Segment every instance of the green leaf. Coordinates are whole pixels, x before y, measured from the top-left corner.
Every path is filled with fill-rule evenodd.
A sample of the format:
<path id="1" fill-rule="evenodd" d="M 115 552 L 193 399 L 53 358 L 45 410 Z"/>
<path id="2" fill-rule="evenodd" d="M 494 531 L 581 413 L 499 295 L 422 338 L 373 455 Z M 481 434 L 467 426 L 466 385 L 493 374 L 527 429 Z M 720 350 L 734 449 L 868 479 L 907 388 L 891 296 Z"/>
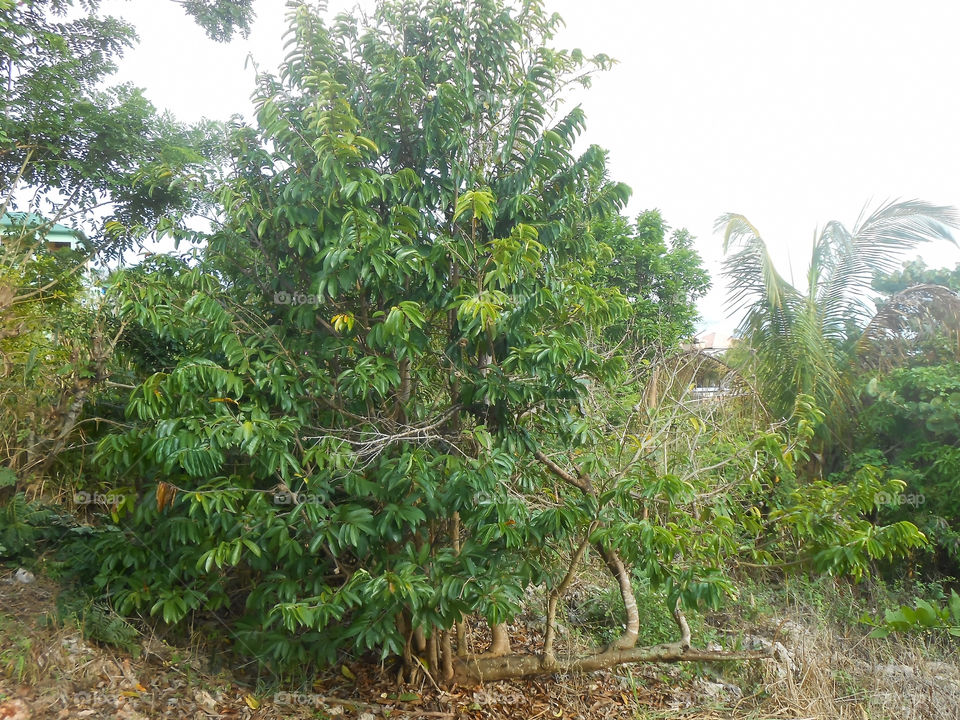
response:
<path id="1" fill-rule="evenodd" d="M 951 617 L 956 624 L 960 625 L 960 594 L 958 594 L 956 590 L 952 590 L 949 602 L 949 608 Z"/>
<path id="2" fill-rule="evenodd" d="M 918 600 L 916 610 L 916 618 L 922 626 L 929 628 L 937 627 L 940 623 L 940 616 L 936 609 L 932 607 L 929 603 L 923 600 Z"/>
<path id="3" fill-rule="evenodd" d="M 0 468 L 0 488 L 15 486 L 17 482 L 17 477 L 15 472 L 9 468 Z"/>

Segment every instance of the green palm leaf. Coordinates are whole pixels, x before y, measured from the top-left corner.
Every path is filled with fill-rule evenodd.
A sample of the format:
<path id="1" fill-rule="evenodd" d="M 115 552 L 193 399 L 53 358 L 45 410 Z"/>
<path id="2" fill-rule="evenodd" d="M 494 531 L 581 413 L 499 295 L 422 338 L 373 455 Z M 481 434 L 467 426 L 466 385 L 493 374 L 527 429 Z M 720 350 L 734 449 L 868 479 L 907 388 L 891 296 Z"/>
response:
<path id="1" fill-rule="evenodd" d="M 954 241 L 950 228 L 959 226 L 960 218 L 955 209 L 915 200 L 885 203 L 864 218 L 863 213 L 851 232 L 836 220 L 828 223 L 815 244 L 812 265 L 818 265 L 821 271 L 818 283 L 808 289 L 823 311 L 825 329 L 833 338 L 842 338 L 846 321 L 852 318 L 862 323 L 872 314 L 866 302 L 875 273 L 892 272 L 904 253 L 914 250 L 922 243 L 938 240 Z"/>

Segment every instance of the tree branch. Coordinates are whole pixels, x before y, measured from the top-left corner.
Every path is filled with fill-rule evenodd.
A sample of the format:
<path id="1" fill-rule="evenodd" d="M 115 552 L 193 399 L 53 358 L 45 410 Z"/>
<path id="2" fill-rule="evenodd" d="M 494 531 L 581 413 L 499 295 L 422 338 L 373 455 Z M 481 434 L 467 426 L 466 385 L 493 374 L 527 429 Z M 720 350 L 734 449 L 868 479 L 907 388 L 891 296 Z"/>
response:
<path id="1" fill-rule="evenodd" d="M 462 684 L 471 684 L 557 673 L 576 672 L 588 672 L 606 669 L 623 664 L 643 662 L 723 662 L 774 658 L 773 648 L 751 651 L 716 651 L 682 647 L 680 643 L 606 651 L 596 654 L 559 660 L 552 666 L 545 666 L 542 655 L 532 654 L 513 654 L 497 658 L 483 657 L 458 660 L 455 667 L 457 681 Z"/>

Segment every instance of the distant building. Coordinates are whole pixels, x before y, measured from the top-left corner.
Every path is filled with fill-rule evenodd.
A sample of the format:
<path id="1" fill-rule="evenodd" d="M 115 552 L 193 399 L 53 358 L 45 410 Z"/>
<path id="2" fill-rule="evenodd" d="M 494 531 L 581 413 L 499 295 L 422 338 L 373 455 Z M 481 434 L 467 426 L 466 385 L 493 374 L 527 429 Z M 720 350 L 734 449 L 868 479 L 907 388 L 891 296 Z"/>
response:
<path id="1" fill-rule="evenodd" d="M 691 395 L 696 400 L 707 400 L 729 395 L 730 368 L 723 363 L 722 356 L 736 343 L 736 339 L 715 330 L 705 330 L 695 336 L 690 342 L 685 345 L 684 349 L 702 359 L 693 363 L 694 370 L 691 386 Z"/>
<path id="2" fill-rule="evenodd" d="M 693 341 L 689 344 L 689 349 L 699 351 L 711 355 L 719 355 L 730 349 L 736 342 L 734 338 L 719 333 L 715 331 L 703 331 L 694 337 Z"/>
<path id="3" fill-rule="evenodd" d="M 44 237 L 49 250 L 66 249 L 82 249 L 82 244 L 84 237 L 81 232 L 57 223 L 54 223 L 34 213 L 14 212 L 0 214 L 0 242 L 4 235 L 17 235 L 37 231 Z"/>

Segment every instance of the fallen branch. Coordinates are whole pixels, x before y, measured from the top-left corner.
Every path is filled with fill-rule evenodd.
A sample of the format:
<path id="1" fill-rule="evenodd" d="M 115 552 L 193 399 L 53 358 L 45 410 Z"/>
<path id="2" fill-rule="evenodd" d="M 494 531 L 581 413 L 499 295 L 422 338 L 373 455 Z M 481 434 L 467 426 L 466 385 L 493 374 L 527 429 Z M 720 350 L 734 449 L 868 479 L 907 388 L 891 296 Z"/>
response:
<path id="1" fill-rule="evenodd" d="M 604 651 L 596 654 L 565 659 L 554 659 L 554 663 L 545 662 L 544 656 L 533 654 L 513 654 L 500 657 L 481 657 L 458 659 L 456 663 L 456 681 L 462 684 L 471 684 L 557 673 L 574 672 L 588 672 L 606 669 L 623 664 L 643 662 L 724 662 L 746 660 L 768 659 L 774 657 L 772 648 L 750 651 L 718 651 L 692 648 L 685 648 L 679 643 Z"/>

